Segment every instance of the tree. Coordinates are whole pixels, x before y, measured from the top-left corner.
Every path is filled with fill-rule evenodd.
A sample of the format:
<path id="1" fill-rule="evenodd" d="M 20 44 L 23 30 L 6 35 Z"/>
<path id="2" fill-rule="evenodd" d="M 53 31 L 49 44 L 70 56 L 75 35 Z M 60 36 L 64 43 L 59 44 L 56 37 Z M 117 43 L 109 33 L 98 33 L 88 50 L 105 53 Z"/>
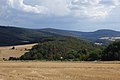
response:
<path id="1" fill-rule="evenodd" d="M 71 59 L 75 59 L 77 57 L 75 57 L 77 53 L 77 51 L 75 50 L 71 50 L 67 52 L 66 59 L 69 59 L 67 60 Z"/>

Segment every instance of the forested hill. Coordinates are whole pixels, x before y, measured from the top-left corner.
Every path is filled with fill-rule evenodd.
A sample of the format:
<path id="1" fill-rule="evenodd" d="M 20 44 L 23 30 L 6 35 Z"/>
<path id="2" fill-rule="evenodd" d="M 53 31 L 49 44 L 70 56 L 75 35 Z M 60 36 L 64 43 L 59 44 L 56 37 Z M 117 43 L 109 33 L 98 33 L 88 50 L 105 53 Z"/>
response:
<path id="1" fill-rule="evenodd" d="M 54 29 L 50 28 L 40 29 L 30 29 L 22 28 L 14 27 L 4 26 L 0 26 L 0 46 L 14 45 L 21 44 L 32 43 L 39 42 L 39 40 L 46 37 L 55 36 L 70 36 L 75 37 L 86 40 L 93 41 L 93 42 L 97 41 L 102 42 L 98 40 L 100 39 L 98 38 L 105 37 L 115 37 L 113 36 L 118 37 L 120 37 L 120 33 L 119 31 L 107 30 L 100 30 L 93 32 L 88 32 L 72 31 L 66 30 Z"/>
<path id="2" fill-rule="evenodd" d="M 60 36 L 52 33 L 40 31 L 39 32 L 33 29 L 29 29 L 21 28 L 14 27 L 0 26 L 0 46 L 13 45 L 30 43 L 38 42 L 41 38 L 51 36 Z"/>
<path id="3" fill-rule="evenodd" d="M 46 38 L 42 39 L 40 43 L 32 47 L 32 49 L 28 52 L 25 53 L 25 54 L 18 58 L 14 57 L 10 57 L 9 60 L 59 60 L 70 61 L 68 60 L 73 61 L 94 61 L 96 60 L 101 61 L 99 60 L 105 61 L 109 61 L 120 60 L 120 41 L 118 41 L 114 42 L 103 48 L 102 46 L 98 46 L 91 43 L 89 43 L 79 39 L 71 37 L 48 37 L 50 38 Z"/>
<path id="4" fill-rule="evenodd" d="M 71 60 L 69 59 L 76 60 L 80 60 L 84 59 L 82 60 L 88 59 L 86 55 L 88 55 L 90 53 L 95 51 L 96 52 L 99 54 L 100 47 L 95 45 L 91 43 L 89 43 L 79 39 L 71 37 L 66 37 L 67 36 L 63 37 L 51 37 L 43 39 L 38 45 L 33 46 L 33 47 L 30 51 L 26 53 L 22 56 L 19 58 L 22 60 L 60 60 L 60 57 L 63 57 L 65 61 L 66 60 Z"/>
<path id="5" fill-rule="evenodd" d="M 75 31 L 63 30 L 57 29 L 48 28 L 44 29 L 41 29 L 37 31 L 42 31 L 47 32 L 54 33 L 59 35 L 68 36 L 81 37 L 79 38 L 86 39 L 92 41 L 97 41 L 100 39 L 98 38 L 105 37 L 120 37 L 120 31 L 116 31 L 107 29 L 103 29 L 92 32 L 87 32 Z"/>

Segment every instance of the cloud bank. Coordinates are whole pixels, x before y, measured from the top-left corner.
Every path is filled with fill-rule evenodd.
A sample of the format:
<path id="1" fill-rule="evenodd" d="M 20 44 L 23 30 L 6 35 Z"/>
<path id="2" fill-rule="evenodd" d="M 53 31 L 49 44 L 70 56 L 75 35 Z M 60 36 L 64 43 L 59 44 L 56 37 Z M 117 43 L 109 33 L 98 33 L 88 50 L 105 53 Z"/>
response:
<path id="1" fill-rule="evenodd" d="M 108 15 L 111 10 L 115 8 L 119 5 L 120 5 L 120 0 L 40 0 L 39 3 L 40 4 L 34 5 L 27 5 L 30 3 L 26 4 L 25 3 L 24 4 L 25 0 L 8 0 L 8 3 L 11 8 L 22 11 L 27 12 L 29 12 L 39 14 L 53 15 L 58 16 L 63 16 L 70 15 L 80 17 L 91 17 L 95 18 L 104 17 Z"/>
<path id="2" fill-rule="evenodd" d="M 120 0 L 0 0 L 0 24 L 10 25 L 21 26 L 26 26 L 31 27 L 36 26 L 49 27 L 64 28 L 65 26 L 66 30 L 68 27 L 72 29 L 74 28 L 81 29 L 86 28 L 87 30 L 90 26 L 93 27 L 89 29 L 95 28 L 93 29 L 95 29 L 101 26 L 104 27 L 103 24 L 114 23 L 111 25 L 113 26 L 109 25 L 108 26 L 111 26 L 112 29 L 116 20 L 117 25 L 114 26 L 118 26 L 120 25 L 119 22 L 120 14 L 119 16 L 120 10 Z M 87 26 L 85 27 L 80 27 L 82 26 Z M 106 28 L 110 28 L 110 27 L 106 27 Z"/>
<path id="3" fill-rule="evenodd" d="M 70 7 L 73 12 L 76 16 L 84 16 L 97 18 L 100 17 L 104 17 L 108 15 L 110 11 L 116 7 L 120 4 L 120 0 L 72 0 Z"/>

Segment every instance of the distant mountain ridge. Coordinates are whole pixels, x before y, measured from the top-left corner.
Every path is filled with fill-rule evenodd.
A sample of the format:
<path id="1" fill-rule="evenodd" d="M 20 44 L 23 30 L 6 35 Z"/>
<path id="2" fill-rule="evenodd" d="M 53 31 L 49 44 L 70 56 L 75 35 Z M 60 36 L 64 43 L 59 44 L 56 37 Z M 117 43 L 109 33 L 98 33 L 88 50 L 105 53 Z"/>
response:
<path id="1" fill-rule="evenodd" d="M 56 36 L 70 36 L 79 38 L 84 39 L 91 41 L 100 41 L 100 39 L 98 38 L 105 37 L 120 37 L 120 33 L 119 31 L 109 30 L 105 29 L 92 32 L 85 32 L 77 31 L 63 30 L 50 28 L 40 29 L 30 29 L 22 28 L 14 27 L 4 26 L 0 26 L 0 46 L 13 45 L 21 44 L 32 43 L 37 42 L 41 39 L 45 37 Z"/>
<path id="2" fill-rule="evenodd" d="M 43 31 L 55 33 L 61 35 L 71 36 L 78 37 L 90 40 L 95 41 L 100 38 L 103 37 L 119 37 L 120 35 L 120 31 L 111 30 L 107 29 L 103 29 L 92 32 L 86 32 L 76 31 L 62 30 L 56 29 L 49 28 L 45 29 L 41 29 L 40 32 L 42 30 Z"/>
<path id="3" fill-rule="evenodd" d="M 0 26 L 0 46 L 14 45 L 23 44 L 27 42 L 28 43 L 32 43 L 36 42 L 40 39 L 44 37 L 53 36 L 60 36 L 55 34 L 44 32 L 40 32 L 33 29 L 29 29 L 23 28 L 14 27 Z"/>

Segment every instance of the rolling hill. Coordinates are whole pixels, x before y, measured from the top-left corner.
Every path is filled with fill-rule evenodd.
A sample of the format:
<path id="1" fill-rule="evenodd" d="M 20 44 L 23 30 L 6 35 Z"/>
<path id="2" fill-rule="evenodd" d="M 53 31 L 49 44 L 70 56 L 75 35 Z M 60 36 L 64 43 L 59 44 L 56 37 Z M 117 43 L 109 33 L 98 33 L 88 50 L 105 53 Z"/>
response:
<path id="1" fill-rule="evenodd" d="M 91 53 L 91 51 L 100 50 L 100 46 L 95 45 L 91 43 L 89 43 L 83 40 L 79 40 L 81 39 L 65 36 L 58 37 L 58 36 L 56 37 L 50 37 L 42 39 L 42 41 L 36 45 L 32 47 L 32 49 L 28 52 L 23 55 L 19 58 L 17 59 L 20 60 L 18 59 L 23 60 L 58 60 L 62 59 L 59 57 L 63 57 L 65 61 L 66 60 L 71 60 L 69 59 L 76 60 L 81 60 L 84 58 L 80 56 L 84 55 L 83 56 L 90 54 L 88 53 Z M 12 58 L 9 60 L 13 59 L 13 60 L 18 58 Z M 86 57 L 87 59 L 87 56 Z"/>
<path id="2" fill-rule="evenodd" d="M 39 40 L 46 37 L 55 36 L 67 36 L 78 37 L 78 38 L 87 40 L 95 42 L 97 41 L 98 42 L 104 42 L 107 40 L 100 40 L 101 37 L 118 37 L 120 36 L 120 32 L 119 31 L 109 30 L 105 29 L 107 30 L 100 30 L 93 32 L 86 32 L 74 31 L 66 30 L 54 29 L 50 28 L 40 29 L 32 29 L 20 28 L 16 27 L 4 26 L 0 26 L 0 46 L 16 45 L 30 43 L 34 43 L 39 42 Z"/>
<path id="3" fill-rule="evenodd" d="M 68 36 L 81 37 L 79 38 L 87 39 L 93 41 L 97 41 L 99 38 L 104 37 L 120 37 L 120 32 L 118 31 L 111 30 L 107 29 L 103 29 L 92 32 L 86 32 L 76 31 L 62 30 L 56 29 L 48 28 L 46 29 L 42 29 L 38 31 L 43 31 L 57 34 L 59 35 Z"/>
<path id="4" fill-rule="evenodd" d="M 14 27 L 0 26 L 0 44 L 1 46 L 16 45 L 28 43 L 32 43 L 39 42 L 37 41 L 44 37 L 53 36 L 59 36 L 57 35 L 52 33 L 46 32 L 42 32 L 44 31 L 39 32 L 35 30 L 31 29 L 20 28 Z"/>

